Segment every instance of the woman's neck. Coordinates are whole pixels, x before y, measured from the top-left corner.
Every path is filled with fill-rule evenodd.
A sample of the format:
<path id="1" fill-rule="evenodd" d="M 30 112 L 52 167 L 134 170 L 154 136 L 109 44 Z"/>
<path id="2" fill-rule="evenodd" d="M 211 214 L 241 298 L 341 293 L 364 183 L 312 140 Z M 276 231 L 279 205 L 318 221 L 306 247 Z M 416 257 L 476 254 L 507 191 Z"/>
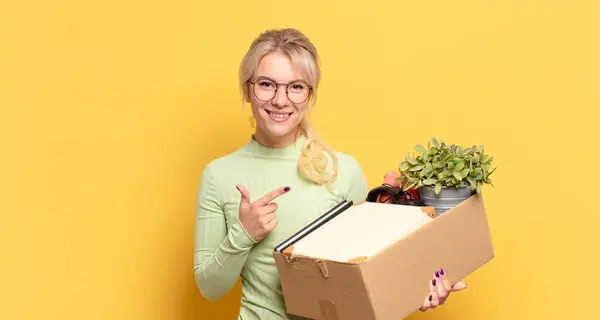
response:
<path id="1" fill-rule="evenodd" d="M 300 134 L 300 131 L 297 129 L 281 137 L 271 137 L 259 130 L 255 130 L 254 139 L 260 144 L 266 147 L 273 148 L 282 148 L 290 145 L 294 143 Z"/>

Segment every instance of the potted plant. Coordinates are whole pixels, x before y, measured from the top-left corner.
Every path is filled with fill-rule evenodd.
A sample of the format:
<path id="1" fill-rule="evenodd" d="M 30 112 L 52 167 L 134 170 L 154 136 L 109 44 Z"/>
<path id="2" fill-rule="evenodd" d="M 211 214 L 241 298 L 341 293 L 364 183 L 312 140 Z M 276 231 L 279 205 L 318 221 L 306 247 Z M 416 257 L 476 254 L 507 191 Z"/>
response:
<path id="1" fill-rule="evenodd" d="M 493 157 L 486 154 L 483 145 L 468 147 L 452 144 L 447 144 L 442 140 L 438 141 L 434 136 L 427 144 L 427 148 L 421 144 L 417 144 L 414 149 L 417 154 L 405 152 L 405 160 L 400 163 L 399 167 L 400 175 L 398 179 L 404 190 L 417 189 L 424 205 L 433 206 L 439 215 L 476 193 L 481 194 L 483 185 L 488 184 L 493 185 L 490 177 L 496 168 L 492 168 Z"/>

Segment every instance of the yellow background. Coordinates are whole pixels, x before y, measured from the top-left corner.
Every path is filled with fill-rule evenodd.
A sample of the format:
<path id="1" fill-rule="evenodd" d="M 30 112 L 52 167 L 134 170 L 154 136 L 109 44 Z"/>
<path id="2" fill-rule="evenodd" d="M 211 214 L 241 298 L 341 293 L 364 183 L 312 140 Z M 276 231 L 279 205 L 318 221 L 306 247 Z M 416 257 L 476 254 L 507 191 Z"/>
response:
<path id="1" fill-rule="evenodd" d="M 434 135 L 449 142 L 484 145 L 495 158 L 494 187 L 486 186 L 484 192 L 497 258 L 467 279 L 469 290 L 452 296 L 444 307 L 410 319 L 579 319 L 591 314 L 600 297 L 598 289 L 599 234 L 598 227 L 598 149 L 600 110 L 600 6 L 598 1 L 284 1 L 129 1 L 3 1 L 0 8 L 0 319 L 234 319 L 238 309 L 239 287 L 217 303 L 203 301 L 195 286 L 192 270 L 195 191 L 203 164 L 246 143 L 251 132 L 237 87 L 237 65 L 250 42 L 262 29 L 295 26 L 311 37 L 322 55 L 323 79 L 319 103 L 313 115 L 317 129 L 334 148 L 354 155 L 362 164 L 371 187 L 379 185 L 385 172 L 396 169 L 405 152 Z"/>

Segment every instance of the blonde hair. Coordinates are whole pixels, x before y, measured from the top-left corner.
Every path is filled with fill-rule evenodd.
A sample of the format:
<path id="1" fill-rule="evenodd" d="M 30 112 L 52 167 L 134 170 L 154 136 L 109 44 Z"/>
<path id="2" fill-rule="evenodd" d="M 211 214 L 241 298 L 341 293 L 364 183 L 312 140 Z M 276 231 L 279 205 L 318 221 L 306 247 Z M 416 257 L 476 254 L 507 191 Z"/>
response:
<path id="1" fill-rule="evenodd" d="M 241 62 L 239 70 L 239 83 L 242 93 L 248 93 L 252 90 L 244 90 L 257 68 L 259 63 L 264 56 L 275 52 L 282 53 L 288 56 L 293 64 L 300 66 L 305 75 L 308 82 L 313 88 L 310 99 L 310 107 L 316 105 L 317 89 L 321 74 L 319 64 L 319 59 L 316 48 L 306 36 L 296 29 L 287 28 L 285 29 L 275 29 L 267 30 L 259 35 L 253 42 Z M 308 180 L 320 185 L 330 184 L 337 179 L 338 161 L 336 153 L 319 137 L 306 116 L 299 126 L 300 133 L 307 137 L 298 162 L 297 167 L 301 176 Z M 329 163 L 327 153 L 332 158 L 332 167 L 328 172 L 327 167 Z"/>

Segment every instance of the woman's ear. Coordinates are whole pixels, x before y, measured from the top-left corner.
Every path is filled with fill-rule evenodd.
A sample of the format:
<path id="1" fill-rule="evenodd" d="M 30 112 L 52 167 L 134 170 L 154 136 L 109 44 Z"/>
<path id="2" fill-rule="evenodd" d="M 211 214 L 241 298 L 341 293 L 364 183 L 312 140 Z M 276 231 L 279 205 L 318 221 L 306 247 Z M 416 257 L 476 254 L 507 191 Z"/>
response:
<path id="1" fill-rule="evenodd" d="M 243 95 L 244 101 L 245 103 L 249 103 L 251 102 L 250 95 L 249 85 L 247 82 L 247 84 L 243 86 Z"/>

